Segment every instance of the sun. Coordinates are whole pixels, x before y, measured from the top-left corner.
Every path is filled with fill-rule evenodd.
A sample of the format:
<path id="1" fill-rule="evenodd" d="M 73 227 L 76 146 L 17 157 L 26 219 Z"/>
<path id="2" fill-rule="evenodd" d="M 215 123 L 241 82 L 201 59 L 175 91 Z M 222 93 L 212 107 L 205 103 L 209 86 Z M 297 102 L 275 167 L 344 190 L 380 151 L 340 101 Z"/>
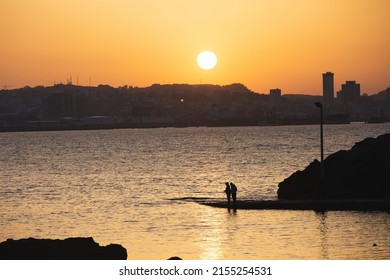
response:
<path id="1" fill-rule="evenodd" d="M 205 70 L 209 70 L 215 67 L 217 62 L 217 58 L 215 54 L 213 52 L 209 51 L 204 51 L 200 53 L 197 58 L 197 62 L 200 68 L 204 69 Z"/>

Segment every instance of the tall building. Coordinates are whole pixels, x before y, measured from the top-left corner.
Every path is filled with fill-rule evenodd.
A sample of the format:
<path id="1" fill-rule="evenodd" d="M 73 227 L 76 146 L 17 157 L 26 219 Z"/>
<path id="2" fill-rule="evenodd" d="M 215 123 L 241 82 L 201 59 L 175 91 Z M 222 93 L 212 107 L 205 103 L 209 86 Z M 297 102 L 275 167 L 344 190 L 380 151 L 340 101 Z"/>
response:
<path id="1" fill-rule="evenodd" d="M 323 99 L 324 105 L 332 106 L 334 99 L 334 74 L 330 72 L 327 72 L 322 74 L 323 76 Z"/>
<path id="2" fill-rule="evenodd" d="M 360 100 L 360 84 L 356 83 L 356 81 L 346 81 L 346 83 L 342 85 L 342 89 L 337 94 L 337 98 L 340 104 L 347 105 L 353 103 L 358 103 Z"/>
<path id="3" fill-rule="evenodd" d="M 271 89 L 269 94 L 270 96 L 270 105 L 272 108 L 276 108 L 281 106 L 281 89 L 277 88 L 275 89 Z"/>

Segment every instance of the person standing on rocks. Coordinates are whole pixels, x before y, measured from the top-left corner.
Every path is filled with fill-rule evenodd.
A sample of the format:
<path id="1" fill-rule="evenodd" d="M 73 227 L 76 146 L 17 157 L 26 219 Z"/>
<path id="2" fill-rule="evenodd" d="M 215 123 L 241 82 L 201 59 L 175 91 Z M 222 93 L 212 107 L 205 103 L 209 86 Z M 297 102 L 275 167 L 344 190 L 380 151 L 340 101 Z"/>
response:
<path id="1" fill-rule="evenodd" d="M 224 183 L 226 184 L 226 187 L 224 192 L 226 193 L 228 204 L 230 204 L 231 196 L 231 190 L 230 186 L 228 182 Z"/>
<path id="2" fill-rule="evenodd" d="M 237 188 L 235 184 L 231 182 L 230 184 L 230 188 L 233 201 L 234 205 L 236 202 L 237 192 Z"/>

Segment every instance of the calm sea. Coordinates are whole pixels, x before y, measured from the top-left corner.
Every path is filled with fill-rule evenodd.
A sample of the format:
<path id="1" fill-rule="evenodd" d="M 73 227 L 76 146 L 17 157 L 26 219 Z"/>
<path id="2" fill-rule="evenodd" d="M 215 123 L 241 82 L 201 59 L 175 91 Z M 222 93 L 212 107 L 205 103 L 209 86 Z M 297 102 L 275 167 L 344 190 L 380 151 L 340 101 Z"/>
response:
<path id="1" fill-rule="evenodd" d="M 122 244 L 127 250 L 129 259 L 166 259 L 172 256 L 179 256 L 185 259 L 390 259 L 390 213 L 334 211 L 319 213 L 312 211 L 239 210 L 230 213 L 225 209 L 210 208 L 180 198 L 192 197 L 224 199 L 224 182 L 231 181 L 238 185 L 238 199 L 275 199 L 278 183 L 295 171 L 304 168 L 312 161 L 320 157 L 318 126 L 281 126 L 277 127 L 176 128 L 81 131 L 0 133 L 0 241 L 30 237 L 41 238 L 93 237 L 101 245 L 116 243 Z M 351 124 L 347 125 L 324 125 L 325 156 L 344 148 L 349 150 L 356 141 L 390 132 L 390 124 Z"/>

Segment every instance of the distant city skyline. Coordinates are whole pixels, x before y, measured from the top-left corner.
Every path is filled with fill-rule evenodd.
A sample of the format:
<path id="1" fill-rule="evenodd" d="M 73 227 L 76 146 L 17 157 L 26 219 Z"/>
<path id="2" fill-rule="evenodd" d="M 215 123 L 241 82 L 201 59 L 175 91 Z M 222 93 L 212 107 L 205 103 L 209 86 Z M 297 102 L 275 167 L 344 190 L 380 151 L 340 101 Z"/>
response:
<path id="1" fill-rule="evenodd" d="M 376 94 L 390 86 L 390 35 L 390 26 L 387 22 L 390 2 L 386 0 L 333 1 L 319 0 L 314 2 L 281 0 L 275 1 L 248 0 L 229 2 L 221 0 L 212 1 L 200 0 L 181 1 L 177 0 L 163 1 L 81 1 L 71 0 L 61 3 L 45 0 L 26 0 L 20 1 L 2 0 L 0 6 L 0 32 L 2 36 L 0 47 L 0 89 L 13 89 L 28 86 L 49 86 L 55 83 L 66 83 L 71 76 L 74 83 L 82 86 L 106 84 L 116 87 L 126 85 L 137 87 L 145 87 L 155 84 L 204 84 L 227 85 L 240 82 L 256 93 L 268 93 L 270 89 L 281 88 L 284 94 L 300 94 L 323 95 L 323 85 L 320 73 L 334 72 L 334 92 L 340 91 L 343 83 L 354 80 L 359 82 L 361 94 Z M 203 70 L 197 64 L 197 55 L 204 50 L 214 51 L 218 59 L 216 67 L 210 70 Z"/>

